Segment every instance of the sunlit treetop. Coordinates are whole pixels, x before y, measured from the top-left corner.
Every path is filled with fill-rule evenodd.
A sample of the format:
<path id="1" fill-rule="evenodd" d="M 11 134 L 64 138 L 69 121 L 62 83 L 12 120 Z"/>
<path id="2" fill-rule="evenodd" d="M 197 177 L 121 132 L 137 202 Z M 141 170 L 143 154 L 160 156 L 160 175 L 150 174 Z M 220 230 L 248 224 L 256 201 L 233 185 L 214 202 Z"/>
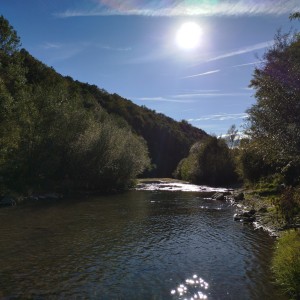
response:
<path id="1" fill-rule="evenodd" d="M 4 54 L 10 55 L 19 50 L 20 46 L 21 46 L 20 39 L 17 34 L 17 33 L 5 18 L 1 15 L 0 18 L 0 51 L 6 53 Z"/>

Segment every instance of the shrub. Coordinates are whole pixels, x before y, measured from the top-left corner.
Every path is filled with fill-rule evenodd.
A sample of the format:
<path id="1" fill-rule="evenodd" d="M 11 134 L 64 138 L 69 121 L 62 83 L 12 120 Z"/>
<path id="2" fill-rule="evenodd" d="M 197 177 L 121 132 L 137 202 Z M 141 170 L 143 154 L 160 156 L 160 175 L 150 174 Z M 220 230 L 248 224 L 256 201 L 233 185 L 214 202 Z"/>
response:
<path id="1" fill-rule="evenodd" d="M 300 235 L 300 231 L 293 230 L 287 232 L 280 238 L 278 240 L 272 263 L 272 267 L 275 277 L 276 281 L 291 298 L 289 299 L 300 299 Z"/>
<path id="2" fill-rule="evenodd" d="M 281 215 L 285 222 L 289 224 L 294 224 L 296 216 L 300 213 L 300 192 L 298 189 L 291 187 L 287 187 L 282 193 L 280 197 L 277 199 L 276 204 L 276 208 Z"/>
<path id="3" fill-rule="evenodd" d="M 192 146 L 189 156 L 180 163 L 177 169 L 176 173 L 179 178 L 190 181 L 197 184 L 206 184 L 214 186 L 235 183 L 237 180 L 237 175 L 235 171 L 235 165 L 231 151 L 226 144 L 224 140 L 214 137 L 210 137 L 205 140 Z"/>

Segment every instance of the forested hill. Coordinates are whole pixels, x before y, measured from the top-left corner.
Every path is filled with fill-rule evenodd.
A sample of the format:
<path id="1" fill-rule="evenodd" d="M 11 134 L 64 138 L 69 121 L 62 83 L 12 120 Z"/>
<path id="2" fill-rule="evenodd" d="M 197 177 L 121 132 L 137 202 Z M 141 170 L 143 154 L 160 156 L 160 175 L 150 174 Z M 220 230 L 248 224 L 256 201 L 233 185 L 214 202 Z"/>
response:
<path id="1" fill-rule="evenodd" d="M 147 142 L 148 147 L 153 166 L 152 171 L 148 172 L 148 176 L 167 177 L 171 176 L 181 159 L 187 155 L 192 144 L 208 135 L 202 130 L 194 127 L 184 120 L 178 122 L 169 117 L 151 110 L 144 106 L 138 106 L 131 101 L 123 98 L 116 94 L 112 94 L 104 93 L 94 87 L 84 85 L 95 97 L 100 105 L 110 113 L 120 116 L 126 120 L 137 134 L 141 135 Z"/>
<path id="2" fill-rule="evenodd" d="M 67 87 L 69 92 L 68 97 L 81 98 L 83 103 L 84 107 L 88 109 L 98 104 L 109 113 L 119 117 L 120 121 L 123 119 L 129 124 L 135 133 L 141 136 L 146 140 L 148 147 L 152 165 L 151 169 L 145 172 L 143 176 L 149 176 L 166 177 L 171 176 L 181 159 L 187 156 L 191 145 L 208 135 L 202 130 L 194 127 L 185 121 L 178 122 L 162 114 L 149 109 L 144 106 L 138 106 L 131 101 L 123 98 L 116 94 L 111 94 L 96 86 L 74 80 L 70 76 L 64 77 L 57 73 L 54 69 L 47 66 L 30 55 L 26 50 L 22 49 L 20 52 L 23 58 L 23 64 L 27 71 L 26 76 L 27 83 L 32 86 L 42 86 L 44 87 L 59 86 Z"/>

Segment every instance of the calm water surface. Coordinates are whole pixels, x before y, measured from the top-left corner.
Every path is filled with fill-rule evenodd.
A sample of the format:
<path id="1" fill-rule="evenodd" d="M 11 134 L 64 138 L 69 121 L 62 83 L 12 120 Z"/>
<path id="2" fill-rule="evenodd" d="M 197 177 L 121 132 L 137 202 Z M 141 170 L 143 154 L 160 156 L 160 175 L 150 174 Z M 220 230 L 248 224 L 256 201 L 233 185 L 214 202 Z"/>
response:
<path id="1" fill-rule="evenodd" d="M 264 232 L 255 230 L 250 226 L 234 222 L 232 218 L 235 209 L 225 203 L 202 199 L 197 193 L 169 192 L 132 191 L 125 194 L 106 197 L 97 197 L 74 201 L 66 200 L 59 202 L 0 209 L 0 299 L 192 299 L 285 299 L 273 286 L 269 267 L 274 240 Z"/>

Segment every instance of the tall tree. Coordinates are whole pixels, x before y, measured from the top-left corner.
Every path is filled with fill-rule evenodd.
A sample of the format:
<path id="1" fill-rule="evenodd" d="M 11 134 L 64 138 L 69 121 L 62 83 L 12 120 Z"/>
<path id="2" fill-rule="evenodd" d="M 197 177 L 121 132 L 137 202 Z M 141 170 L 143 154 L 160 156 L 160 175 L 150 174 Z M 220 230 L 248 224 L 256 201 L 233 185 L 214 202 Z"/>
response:
<path id="1" fill-rule="evenodd" d="M 264 63 L 259 67 L 255 69 L 253 78 L 250 86 L 256 90 L 255 96 L 257 101 L 248 111 L 250 124 L 248 132 L 253 140 L 258 144 L 257 151 L 263 154 L 264 159 L 281 167 L 282 171 L 296 167 L 300 162 L 300 35 L 282 34 L 280 32 L 276 35 L 274 45 L 266 52 L 263 58 Z"/>
<path id="2" fill-rule="evenodd" d="M 226 139 L 228 143 L 230 148 L 233 148 L 234 147 L 236 138 L 238 133 L 238 129 L 237 129 L 235 124 L 234 124 L 232 125 L 231 125 L 227 132 Z"/>

